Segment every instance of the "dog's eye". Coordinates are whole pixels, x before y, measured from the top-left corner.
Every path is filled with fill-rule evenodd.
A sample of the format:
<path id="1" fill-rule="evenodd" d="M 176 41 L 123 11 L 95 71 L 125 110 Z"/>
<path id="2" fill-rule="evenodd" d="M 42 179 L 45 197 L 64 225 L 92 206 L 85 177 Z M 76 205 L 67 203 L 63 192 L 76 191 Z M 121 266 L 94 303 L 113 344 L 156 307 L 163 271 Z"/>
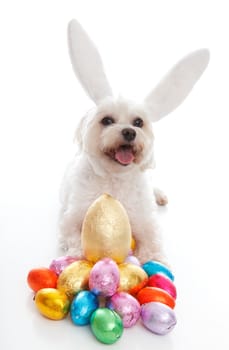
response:
<path id="1" fill-rule="evenodd" d="M 140 118 L 136 118 L 133 122 L 133 126 L 137 127 L 142 128 L 144 124 L 143 120 Z"/>
<path id="2" fill-rule="evenodd" d="M 113 118 L 109 116 L 105 116 L 101 121 L 101 124 L 105 126 L 107 126 L 113 124 L 115 122 Z"/>

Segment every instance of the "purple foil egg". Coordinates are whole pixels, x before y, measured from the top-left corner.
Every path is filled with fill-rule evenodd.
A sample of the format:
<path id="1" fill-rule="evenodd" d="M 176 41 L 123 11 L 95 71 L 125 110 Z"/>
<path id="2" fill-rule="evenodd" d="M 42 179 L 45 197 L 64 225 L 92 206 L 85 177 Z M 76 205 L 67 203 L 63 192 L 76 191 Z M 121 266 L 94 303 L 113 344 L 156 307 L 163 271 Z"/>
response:
<path id="1" fill-rule="evenodd" d="M 134 297 L 129 294 L 125 292 L 116 292 L 110 299 L 107 305 L 110 309 L 114 310 L 122 319 L 124 328 L 129 328 L 133 326 L 138 320 L 140 316 L 141 308 L 140 304 L 139 303 Z"/>
<path id="2" fill-rule="evenodd" d="M 132 255 L 129 255 L 125 260 L 125 262 L 133 264 L 139 266 L 141 265 L 138 259 L 136 259 L 138 258 Z"/>
<path id="3" fill-rule="evenodd" d="M 53 260 L 50 265 L 49 268 L 49 269 L 53 271 L 58 275 L 69 265 L 74 262 L 78 260 L 76 257 L 68 256 L 62 256 L 58 258 Z"/>
<path id="4" fill-rule="evenodd" d="M 164 304 L 157 302 L 152 302 L 142 305 L 141 312 L 141 318 L 144 326 L 152 332 L 159 335 L 164 335 L 170 332 L 175 326 L 177 322 L 176 317 L 174 312 L 171 308 Z"/>
<path id="5" fill-rule="evenodd" d="M 104 258 L 96 263 L 93 267 L 90 273 L 89 280 L 89 287 L 92 292 L 98 295 L 100 295 L 104 297 L 109 297 L 113 295 L 116 291 L 118 287 L 120 278 L 119 270 L 117 265 L 112 259 L 108 258 Z"/>

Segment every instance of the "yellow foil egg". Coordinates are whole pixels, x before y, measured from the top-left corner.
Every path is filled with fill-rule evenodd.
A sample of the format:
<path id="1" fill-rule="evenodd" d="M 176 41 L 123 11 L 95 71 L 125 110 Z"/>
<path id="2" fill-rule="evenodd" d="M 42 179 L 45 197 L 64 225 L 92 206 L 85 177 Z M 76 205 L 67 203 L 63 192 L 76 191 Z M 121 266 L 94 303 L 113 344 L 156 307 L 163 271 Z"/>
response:
<path id="1" fill-rule="evenodd" d="M 131 247 L 130 247 L 132 251 L 134 251 L 136 247 L 136 242 L 133 236 L 132 235 L 131 242 Z"/>
<path id="2" fill-rule="evenodd" d="M 84 260 L 81 260 L 74 262 L 65 268 L 61 274 L 59 276 L 57 283 L 57 289 L 60 291 L 65 293 L 69 298 L 73 298 L 73 296 L 81 290 L 86 289 L 87 289 L 88 285 L 89 275 L 93 265 L 92 263 Z"/>
<path id="3" fill-rule="evenodd" d="M 64 318 L 67 314 L 69 310 L 70 304 L 70 302 L 65 294 L 53 288 L 43 288 L 45 289 L 40 289 L 36 294 L 35 299 L 35 303 L 37 308 L 43 316 L 53 320 L 60 320 Z"/>
<path id="4" fill-rule="evenodd" d="M 124 263 L 119 265 L 120 277 L 120 282 L 118 291 L 122 291 L 127 292 L 131 294 L 135 294 L 146 285 L 148 281 L 148 277 L 145 271 L 139 266 L 129 263 Z"/>
<path id="5" fill-rule="evenodd" d="M 89 261 L 96 262 L 105 257 L 109 257 L 119 263 L 123 262 L 129 253 L 131 242 L 131 230 L 129 220 L 126 211 L 120 202 L 107 194 L 103 194 L 90 206 L 85 216 L 82 228 L 81 240 L 82 242 L 82 249 L 85 256 Z"/>

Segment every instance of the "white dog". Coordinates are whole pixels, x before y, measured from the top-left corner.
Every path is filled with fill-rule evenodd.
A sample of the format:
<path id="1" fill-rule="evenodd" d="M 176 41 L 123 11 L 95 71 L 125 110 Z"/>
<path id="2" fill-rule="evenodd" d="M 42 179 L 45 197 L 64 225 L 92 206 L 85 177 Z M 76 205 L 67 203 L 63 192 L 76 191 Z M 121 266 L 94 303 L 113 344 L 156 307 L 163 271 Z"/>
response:
<path id="1" fill-rule="evenodd" d="M 154 136 L 153 135 L 152 124 L 172 111 L 184 100 L 208 64 L 209 58 L 209 52 L 205 49 L 198 50 L 182 59 L 166 76 L 141 104 L 137 104 L 122 98 L 113 97 L 111 88 L 104 73 L 102 62 L 99 54 L 93 43 L 77 21 L 72 20 L 68 29 L 70 54 L 74 70 L 81 83 L 96 105 L 81 121 L 76 132 L 76 139 L 79 145 L 79 153 L 67 169 L 61 191 L 62 208 L 60 218 L 60 243 L 69 255 L 82 256 L 80 235 L 82 223 L 87 210 L 94 200 L 104 193 L 109 193 L 123 204 L 128 213 L 133 234 L 136 241 L 136 256 L 143 262 L 152 259 L 165 262 L 165 258 L 162 248 L 158 229 L 155 218 L 155 201 L 159 204 L 166 204 L 166 198 L 160 190 L 151 191 L 152 185 L 147 181 L 146 170 L 152 168 L 154 164 L 153 149 Z"/>

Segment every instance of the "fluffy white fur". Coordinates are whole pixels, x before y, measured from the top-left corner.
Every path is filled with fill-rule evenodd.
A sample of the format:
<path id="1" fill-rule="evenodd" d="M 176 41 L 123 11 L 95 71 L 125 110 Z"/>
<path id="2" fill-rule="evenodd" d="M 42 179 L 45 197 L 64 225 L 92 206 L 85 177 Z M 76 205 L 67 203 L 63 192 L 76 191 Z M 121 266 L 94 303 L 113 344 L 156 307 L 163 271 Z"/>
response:
<path id="1" fill-rule="evenodd" d="M 60 217 L 60 244 L 66 250 L 67 254 L 81 256 L 81 243 L 80 236 L 82 223 L 86 212 L 91 203 L 103 193 L 108 193 L 119 200 L 125 207 L 129 216 L 132 231 L 137 243 L 136 255 L 142 262 L 153 259 L 165 262 L 158 228 L 156 223 L 155 214 L 156 201 L 160 204 L 166 204 L 167 199 L 162 192 L 156 189 L 153 194 L 153 187 L 147 177 L 147 170 L 154 167 L 153 145 L 154 141 L 152 122 L 161 118 L 176 108 L 188 94 L 208 64 L 209 58 L 209 50 L 203 49 L 195 52 L 187 56 L 176 65 L 140 105 L 120 97 L 116 98 L 112 96 L 111 89 L 104 72 L 101 59 L 97 50 L 89 37 L 77 21 L 73 20 L 69 25 L 69 46 L 72 63 L 76 74 L 86 91 L 96 104 L 95 108 L 89 111 L 86 116 L 82 119 L 76 132 L 76 137 L 79 147 L 79 152 L 66 171 L 61 190 L 61 197 L 62 207 Z M 130 139 L 125 137 L 123 130 L 134 132 L 134 136 Z M 110 123 L 104 125 L 103 118 L 109 118 Z M 143 125 L 135 123 L 140 119 Z M 120 157 L 120 152 L 125 155 Z"/>

